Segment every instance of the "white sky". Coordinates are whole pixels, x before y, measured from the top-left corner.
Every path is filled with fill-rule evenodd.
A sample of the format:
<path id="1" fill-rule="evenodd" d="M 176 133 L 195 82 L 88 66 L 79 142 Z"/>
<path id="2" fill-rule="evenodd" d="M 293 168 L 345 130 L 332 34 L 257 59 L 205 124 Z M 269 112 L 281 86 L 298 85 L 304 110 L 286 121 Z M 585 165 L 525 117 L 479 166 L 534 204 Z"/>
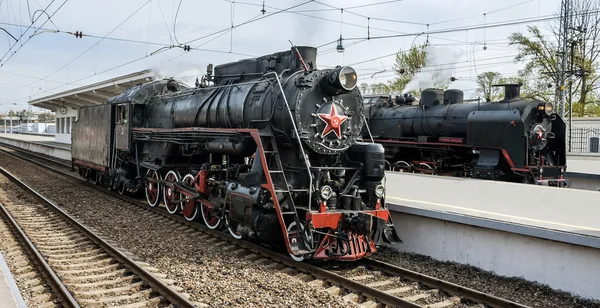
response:
<path id="1" fill-rule="evenodd" d="M 196 77 L 204 73 L 208 62 L 216 65 L 249 57 L 240 54 L 257 56 L 290 49 L 289 39 L 296 45 L 318 46 L 331 42 L 319 49 L 317 66 L 352 65 L 359 72 L 360 83 L 384 82 L 393 79 L 394 56 L 368 61 L 379 56 L 388 55 L 416 44 L 425 42 L 427 35 L 365 40 L 344 40 L 346 50 L 342 55 L 334 50 L 341 31 L 344 38 L 367 38 L 367 17 L 371 17 L 370 24 L 370 37 L 426 32 L 428 23 L 430 31 L 480 25 L 487 24 L 548 16 L 557 12 L 561 0 L 405 0 L 401 1 L 371 0 L 324 0 L 316 1 L 294 0 L 265 0 L 266 14 L 261 14 L 262 0 L 227 1 L 223 0 L 182 0 L 175 30 L 178 42 L 183 43 L 222 30 L 231 28 L 231 24 L 237 25 L 253 18 L 268 17 L 236 28 L 219 37 L 215 35 L 188 44 L 194 47 L 204 43 L 200 48 L 224 52 L 192 51 L 186 52 L 177 47 L 149 56 L 162 46 L 105 39 L 96 45 L 100 39 L 87 37 L 80 39 L 64 33 L 43 32 L 28 40 L 34 29 L 30 29 L 10 51 L 14 39 L 0 31 L 0 112 L 26 108 L 29 100 L 148 68 L 157 69 L 163 77 L 185 78 L 185 82 L 192 84 Z M 172 45 L 173 23 L 179 0 L 102 0 L 2 0 L 0 4 L 0 22 L 26 26 L 0 25 L 18 39 L 31 23 L 27 7 L 28 1 L 31 13 L 51 4 L 47 11 L 51 15 L 64 3 L 51 20 L 60 31 L 81 31 L 85 34 Z M 467 90 L 475 89 L 473 81 L 478 72 L 493 70 L 514 77 L 520 65 L 512 63 L 516 49 L 508 46 L 507 37 L 514 32 L 525 32 L 528 25 L 546 26 L 547 21 L 492 28 L 429 35 L 429 42 L 437 46 L 438 64 L 453 63 L 433 68 L 446 68 L 446 73 L 459 79 L 452 87 Z M 34 16 L 36 28 L 40 26 L 48 19 L 38 11 Z M 338 8 L 381 3 L 377 5 L 344 10 L 332 9 L 322 3 Z M 289 12 L 267 15 L 296 5 L 300 5 Z M 138 9 L 140 10 L 111 33 L 120 24 Z M 50 21 L 42 27 L 56 29 Z M 483 51 L 484 33 L 488 49 Z M 386 70 L 372 78 L 372 73 Z M 142 60 L 123 65 L 138 58 Z M 340 27 L 341 17 L 345 23 Z"/>

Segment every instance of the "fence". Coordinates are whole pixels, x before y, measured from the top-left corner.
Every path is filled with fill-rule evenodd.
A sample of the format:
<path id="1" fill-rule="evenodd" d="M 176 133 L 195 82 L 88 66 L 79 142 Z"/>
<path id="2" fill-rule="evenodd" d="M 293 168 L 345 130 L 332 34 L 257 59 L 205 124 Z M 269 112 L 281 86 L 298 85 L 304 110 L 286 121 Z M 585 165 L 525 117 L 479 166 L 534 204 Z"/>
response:
<path id="1" fill-rule="evenodd" d="M 571 144 L 571 152 L 578 153 L 599 153 L 600 151 L 599 143 L 600 139 L 600 127 L 572 127 Z"/>

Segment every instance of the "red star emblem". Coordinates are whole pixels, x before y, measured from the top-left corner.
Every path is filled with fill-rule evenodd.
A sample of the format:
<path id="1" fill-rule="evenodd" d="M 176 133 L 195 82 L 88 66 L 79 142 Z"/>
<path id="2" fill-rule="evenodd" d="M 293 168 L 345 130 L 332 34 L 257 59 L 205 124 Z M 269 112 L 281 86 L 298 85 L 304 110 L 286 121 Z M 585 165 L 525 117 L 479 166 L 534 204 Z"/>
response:
<path id="1" fill-rule="evenodd" d="M 538 130 L 537 133 L 538 140 L 539 139 L 543 139 L 543 132 L 542 130 Z"/>
<path id="2" fill-rule="evenodd" d="M 339 115 L 336 108 L 334 103 L 332 103 L 331 108 L 330 114 L 318 114 L 318 117 L 326 123 L 326 126 L 323 131 L 321 136 L 324 137 L 333 131 L 337 138 L 341 140 L 341 124 L 346 121 L 348 117 L 346 116 Z"/>

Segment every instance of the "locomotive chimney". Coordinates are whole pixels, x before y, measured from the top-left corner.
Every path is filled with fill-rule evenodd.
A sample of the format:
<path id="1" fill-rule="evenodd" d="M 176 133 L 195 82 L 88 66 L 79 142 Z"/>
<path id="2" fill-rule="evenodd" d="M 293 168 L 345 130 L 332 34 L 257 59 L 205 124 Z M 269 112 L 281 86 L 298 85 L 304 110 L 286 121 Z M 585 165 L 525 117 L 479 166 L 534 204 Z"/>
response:
<path id="1" fill-rule="evenodd" d="M 504 99 L 500 102 L 507 102 L 521 99 L 520 94 L 520 90 L 521 84 L 503 84 L 501 85 L 492 85 L 495 86 L 502 86 L 505 88 L 505 92 Z"/>
<path id="2" fill-rule="evenodd" d="M 432 88 L 428 88 L 430 89 L 426 89 L 421 92 L 421 96 L 419 104 L 420 108 L 429 108 L 439 104 L 443 104 L 444 98 L 444 90 L 440 89 Z"/>
<path id="3" fill-rule="evenodd" d="M 463 103 L 464 97 L 464 92 L 458 89 L 449 89 L 445 91 L 444 92 L 444 103 L 447 104 L 458 104 Z"/>

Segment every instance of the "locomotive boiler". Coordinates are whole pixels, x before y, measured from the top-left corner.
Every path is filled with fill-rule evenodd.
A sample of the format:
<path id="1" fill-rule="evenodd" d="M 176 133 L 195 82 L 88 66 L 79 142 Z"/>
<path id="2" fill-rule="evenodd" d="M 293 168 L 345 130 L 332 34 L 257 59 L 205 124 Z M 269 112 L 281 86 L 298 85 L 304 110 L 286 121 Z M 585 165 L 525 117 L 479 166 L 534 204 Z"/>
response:
<path id="1" fill-rule="evenodd" d="M 368 123 L 363 132 L 365 138 L 372 134 L 374 141 L 384 146 L 388 169 L 400 171 L 468 177 L 566 187 L 570 185 L 569 181 L 562 178 L 566 168 L 565 123 L 554 111 L 553 104 L 535 100 L 523 100 L 520 96 L 520 85 L 516 84 L 504 85 L 505 95 L 503 99 L 497 102 L 478 102 L 464 103 L 463 92 L 455 89 L 444 90 L 438 89 L 427 89 L 422 92 L 418 105 L 413 105 L 415 98 L 409 95 L 398 96 L 394 99 L 376 96 L 366 97 L 364 111 Z"/>
<path id="2" fill-rule="evenodd" d="M 364 123 L 362 98 L 357 88 L 357 74 L 351 67 L 318 70 L 316 60 L 316 47 L 295 47 L 287 51 L 216 66 L 209 65 L 205 76 L 193 88 L 171 79 L 153 81 L 135 86 L 112 98 L 104 105 L 81 108 L 72 133 L 73 161 L 82 176 L 123 193 L 143 192 L 149 205 L 155 207 L 162 203 L 170 214 L 180 213 L 188 220 L 201 219 L 211 229 L 225 228 L 236 239 L 249 238 L 270 245 L 282 244 L 293 259 L 300 261 L 306 258 L 319 259 L 355 260 L 374 253 L 380 240 L 391 242 L 398 240 L 385 201 L 384 175 L 385 163 L 383 145 L 359 141 Z"/>

